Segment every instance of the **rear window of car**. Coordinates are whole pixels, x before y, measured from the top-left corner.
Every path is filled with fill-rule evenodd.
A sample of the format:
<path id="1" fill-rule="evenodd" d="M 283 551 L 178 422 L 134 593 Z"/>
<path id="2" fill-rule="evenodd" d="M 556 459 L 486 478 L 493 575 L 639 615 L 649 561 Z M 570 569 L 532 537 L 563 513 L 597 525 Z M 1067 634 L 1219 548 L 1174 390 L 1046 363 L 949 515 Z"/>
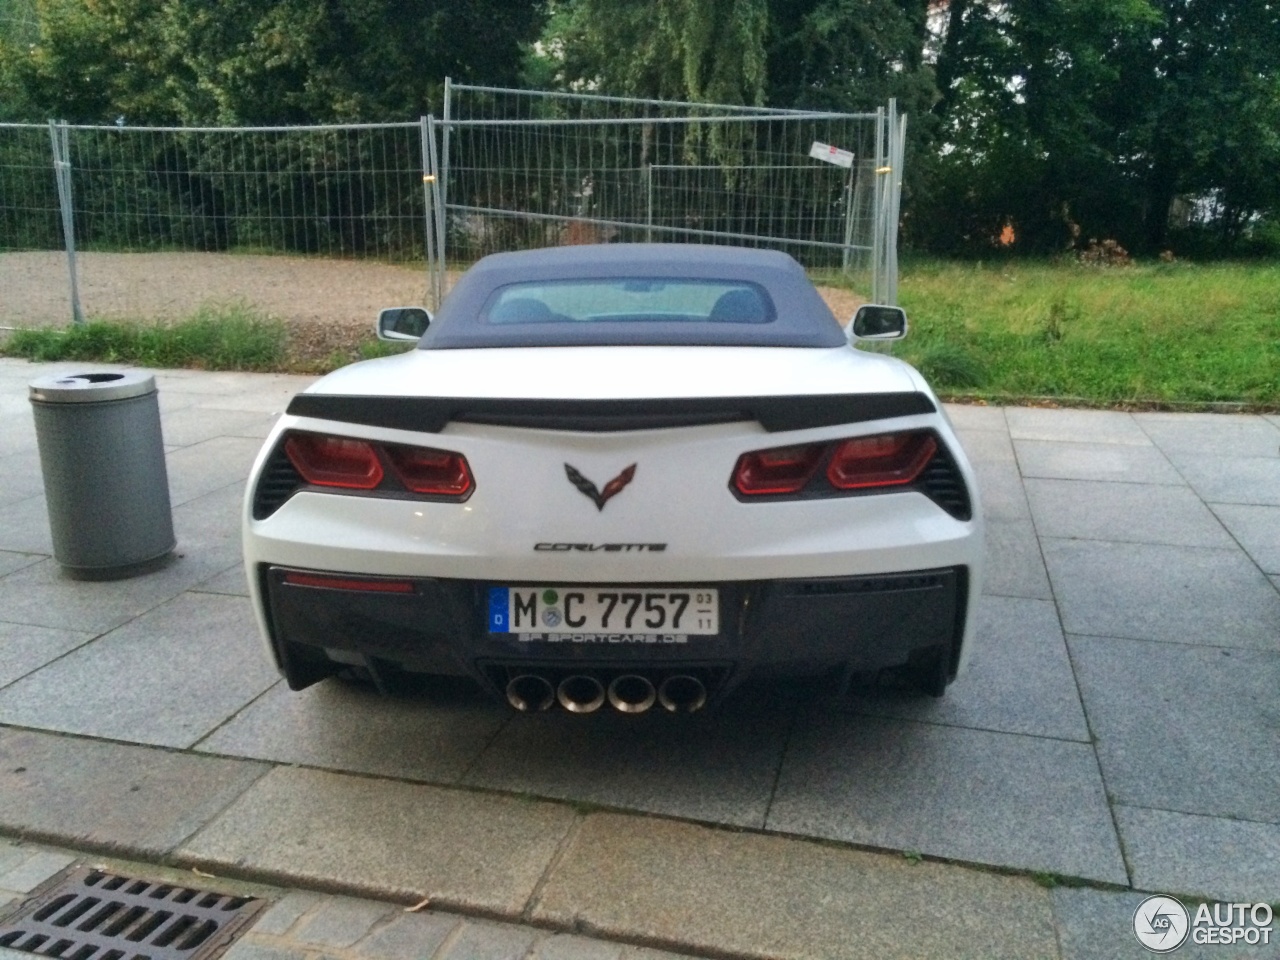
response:
<path id="1" fill-rule="evenodd" d="M 482 310 L 482 322 L 491 325 L 623 323 L 698 323 L 771 324 L 777 316 L 773 302 L 762 287 L 745 281 L 629 277 L 601 279 L 577 279 L 513 283 L 495 289 Z"/>

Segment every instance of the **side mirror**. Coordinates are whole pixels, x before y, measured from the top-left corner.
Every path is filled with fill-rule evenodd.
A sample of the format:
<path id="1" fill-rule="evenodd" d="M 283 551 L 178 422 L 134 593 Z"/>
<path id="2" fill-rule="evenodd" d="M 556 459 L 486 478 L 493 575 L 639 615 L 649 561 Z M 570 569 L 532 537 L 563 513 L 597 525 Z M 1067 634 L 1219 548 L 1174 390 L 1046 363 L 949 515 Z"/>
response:
<path id="1" fill-rule="evenodd" d="M 416 341 L 425 333 L 432 319 L 428 311 L 420 307 L 396 307 L 381 310 L 376 323 L 376 331 L 378 339 L 389 341 Z"/>
<path id="2" fill-rule="evenodd" d="M 908 325 L 905 311 L 899 307 L 873 304 L 864 304 L 858 308 L 851 323 L 852 338 L 863 340 L 896 340 L 906 336 Z"/>

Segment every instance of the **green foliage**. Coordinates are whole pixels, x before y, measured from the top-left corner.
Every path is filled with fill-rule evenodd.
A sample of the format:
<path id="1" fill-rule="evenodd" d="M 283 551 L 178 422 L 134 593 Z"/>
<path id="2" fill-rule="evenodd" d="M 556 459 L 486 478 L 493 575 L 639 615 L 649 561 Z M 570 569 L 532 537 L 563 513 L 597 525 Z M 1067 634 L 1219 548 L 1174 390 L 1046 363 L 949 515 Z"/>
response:
<path id="1" fill-rule="evenodd" d="M 51 116 L 75 122 L 110 122 L 123 115 L 130 124 L 285 123 L 408 120 L 431 111 L 444 76 L 501 84 L 517 82 L 520 45 L 536 36 L 543 18 L 540 3 L 503 0 L 334 0 L 320 5 L 309 0 L 228 0 L 214 5 L 200 0 L 28 0 L 38 25 L 34 43 L 0 32 L 0 93 L 11 90 L 9 113 L 15 119 L 42 121 Z"/>
<path id="2" fill-rule="evenodd" d="M 15 331 L 0 350 L 5 355 L 25 357 L 36 362 L 75 360 L 129 363 L 165 368 L 193 367 L 202 369 L 266 371 L 282 368 L 284 361 L 285 329 L 282 323 L 263 316 L 243 305 L 205 306 L 188 319 L 168 326 L 97 321 L 60 330 L 32 329 Z"/>
<path id="3" fill-rule="evenodd" d="M 539 44 L 530 49 L 524 75 L 568 90 L 594 86 L 609 93 L 685 101 L 748 104 L 762 103 L 765 75 L 764 38 L 768 15 L 766 0 L 656 0 L 641 4 L 626 0 L 563 0 L 554 4 Z"/>
<path id="4" fill-rule="evenodd" d="M 1276 317 L 1280 315 L 1280 265 L 1229 263 L 1195 266 L 1180 263 L 1141 265 L 1114 271 L 1063 263 L 1009 261 L 994 265 L 935 262 L 914 263 L 904 272 L 899 293 L 911 319 L 912 333 L 895 352 L 920 366 L 941 390 L 1004 397 L 1062 397 L 1102 404 L 1244 402 L 1275 408 L 1280 402 L 1280 338 L 1276 337 Z"/>
<path id="5" fill-rule="evenodd" d="M 1097 239 L 1115 239 L 1128 249 L 1154 254 L 1185 242 L 1196 224 L 1212 223 L 1219 250 L 1230 250 L 1245 236 L 1258 214 L 1280 209 L 1280 87 L 1280 9 L 1273 4 L 1210 0 L 1073 0 L 1069 2 L 952 0 L 937 67 L 941 99 L 935 108 L 941 149 L 912 170 L 916 188 L 907 231 L 914 244 L 937 251 L 980 253 L 989 249 L 1005 224 L 1013 227 L 1021 251 L 1056 252 Z"/>

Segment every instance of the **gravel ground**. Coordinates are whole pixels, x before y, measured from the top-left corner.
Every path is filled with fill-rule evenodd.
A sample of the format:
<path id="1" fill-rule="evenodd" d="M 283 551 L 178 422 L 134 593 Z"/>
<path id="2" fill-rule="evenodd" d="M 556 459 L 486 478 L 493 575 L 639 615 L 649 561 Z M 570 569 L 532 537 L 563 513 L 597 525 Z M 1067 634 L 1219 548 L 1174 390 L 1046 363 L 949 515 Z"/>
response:
<path id="1" fill-rule="evenodd" d="M 425 301 L 426 279 L 424 268 L 363 261 L 207 253 L 82 253 L 77 256 L 80 297 L 85 315 L 99 319 L 169 321 L 186 317 L 203 305 L 242 301 L 287 323 L 290 365 L 299 369 L 322 362 L 337 352 L 353 354 L 357 345 L 371 336 L 373 320 L 381 307 L 421 303 Z M 0 253 L 0 327 L 62 326 L 70 320 L 70 304 L 67 259 L 63 252 Z M 819 287 L 838 318 L 845 321 L 863 300 L 848 290 Z"/>

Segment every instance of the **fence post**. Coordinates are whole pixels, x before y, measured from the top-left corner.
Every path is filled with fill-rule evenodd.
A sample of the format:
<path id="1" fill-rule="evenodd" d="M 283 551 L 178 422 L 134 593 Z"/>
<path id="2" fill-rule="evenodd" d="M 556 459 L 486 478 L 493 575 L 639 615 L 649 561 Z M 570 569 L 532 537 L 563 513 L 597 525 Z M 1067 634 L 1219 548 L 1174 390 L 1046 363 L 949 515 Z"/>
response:
<path id="1" fill-rule="evenodd" d="M 435 214 L 433 202 L 433 192 L 435 173 L 430 160 L 430 151 L 428 140 L 430 133 L 428 116 L 420 116 L 420 144 L 424 207 L 424 255 L 427 281 L 426 294 L 428 305 L 433 311 L 439 307 L 435 279 L 436 259 L 435 226 Z"/>
<path id="2" fill-rule="evenodd" d="M 883 184 L 885 117 L 885 109 L 877 108 L 876 117 L 872 246 L 872 303 L 881 303 L 883 279 L 883 245 L 884 241 L 883 218 Z"/>
<path id="3" fill-rule="evenodd" d="M 447 262 L 446 253 L 447 227 L 447 203 L 452 107 L 452 80 L 447 75 L 444 81 L 443 106 L 443 125 L 441 149 L 438 171 L 438 195 L 441 227 L 438 233 L 439 260 L 443 263 Z"/>
<path id="4" fill-rule="evenodd" d="M 653 199 L 652 164 L 646 162 L 642 168 L 646 191 L 646 242 L 653 243 Z"/>
<path id="5" fill-rule="evenodd" d="M 890 175 L 891 198 L 888 227 L 889 231 L 887 246 L 889 261 L 887 268 L 888 294 L 887 304 L 897 305 L 898 289 L 898 234 L 902 181 L 902 170 L 904 165 L 907 116 L 897 116 L 896 100 L 891 100 L 891 114 L 897 122 L 893 124 L 894 144 L 890 162 L 893 169 Z"/>
<path id="6" fill-rule="evenodd" d="M 444 209 L 441 197 L 441 180 L 436 145 L 436 122 L 433 114 L 426 117 L 426 140 L 427 160 L 431 176 L 430 185 L 432 220 L 430 228 L 433 232 L 436 253 L 433 266 L 432 308 L 437 310 L 444 296 L 444 283 L 446 275 L 446 265 L 444 259 Z"/>
<path id="7" fill-rule="evenodd" d="M 68 128 L 65 121 L 60 123 L 50 120 L 49 125 L 56 185 L 58 191 L 65 246 L 68 258 L 71 303 L 73 323 L 82 325 L 84 321 L 78 289 L 77 268 L 74 234 L 74 219 L 72 201 L 71 169 L 69 159 Z"/>

